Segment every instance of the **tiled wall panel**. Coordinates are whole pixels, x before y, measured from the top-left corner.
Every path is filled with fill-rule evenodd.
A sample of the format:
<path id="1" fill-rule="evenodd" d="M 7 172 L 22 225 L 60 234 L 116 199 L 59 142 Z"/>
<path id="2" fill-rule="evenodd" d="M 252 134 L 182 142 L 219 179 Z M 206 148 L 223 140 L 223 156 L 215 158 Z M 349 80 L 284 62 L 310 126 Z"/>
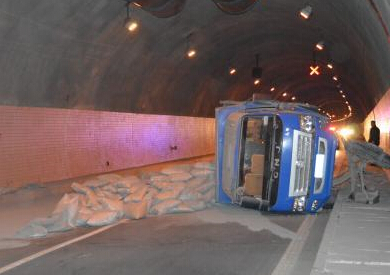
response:
<path id="1" fill-rule="evenodd" d="M 137 114 L 81 110 L 0 106 L 0 187 L 11 186 L 20 186 L 28 183 L 39 182 L 46 182 L 123 169 L 172 160 L 210 154 L 214 153 L 214 119 L 189 117 Z M 171 146 L 177 146 L 177 150 L 172 150 Z"/>

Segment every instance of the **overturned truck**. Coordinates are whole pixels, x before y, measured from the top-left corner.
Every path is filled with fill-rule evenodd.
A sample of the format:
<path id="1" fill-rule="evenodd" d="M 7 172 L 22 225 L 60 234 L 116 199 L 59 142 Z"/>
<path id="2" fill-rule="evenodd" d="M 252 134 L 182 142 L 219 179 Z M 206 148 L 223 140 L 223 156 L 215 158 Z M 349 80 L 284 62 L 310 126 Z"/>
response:
<path id="1" fill-rule="evenodd" d="M 333 134 L 325 131 L 328 119 L 317 112 L 317 107 L 304 104 L 261 100 L 263 101 L 234 102 L 230 101 L 222 102 L 223 106 L 216 109 L 216 121 L 217 185 L 216 200 L 221 203 L 232 203 L 265 211 L 282 212 L 314 212 L 320 211 L 331 195 L 333 172 L 337 142 Z"/>

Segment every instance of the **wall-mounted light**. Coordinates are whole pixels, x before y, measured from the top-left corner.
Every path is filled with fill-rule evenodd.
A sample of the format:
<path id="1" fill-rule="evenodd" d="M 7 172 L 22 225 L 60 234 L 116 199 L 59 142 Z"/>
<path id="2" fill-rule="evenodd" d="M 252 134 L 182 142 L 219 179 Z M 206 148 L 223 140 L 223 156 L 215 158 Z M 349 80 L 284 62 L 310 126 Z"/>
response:
<path id="1" fill-rule="evenodd" d="M 338 91 L 341 93 L 339 94 L 343 94 L 343 91 L 342 90 Z"/>
<path id="2" fill-rule="evenodd" d="M 343 93 L 342 97 L 345 98 L 346 97 Z"/>
<path id="3" fill-rule="evenodd" d="M 333 65 L 330 63 L 328 63 L 327 66 L 329 69 L 333 69 Z"/>
<path id="4" fill-rule="evenodd" d="M 293 101 L 297 100 L 296 99 L 296 97 L 294 96 L 290 99 Z"/>
<path id="5" fill-rule="evenodd" d="M 130 17 L 130 6 L 131 2 L 129 1 L 127 1 L 126 4 L 126 8 L 127 16 L 124 22 L 124 26 L 128 31 L 132 33 L 136 31 L 137 30 L 139 26 L 137 21 Z"/>
<path id="6" fill-rule="evenodd" d="M 255 79 L 254 81 L 254 85 L 259 85 L 260 83 L 260 79 Z"/>
<path id="7" fill-rule="evenodd" d="M 303 19 L 308 20 L 310 17 L 312 13 L 312 7 L 309 5 L 308 5 L 302 9 L 299 14 L 300 14 L 300 15 Z"/>
<path id="8" fill-rule="evenodd" d="M 237 71 L 236 68 L 231 67 L 229 70 L 229 74 L 232 75 L 236 74 Z"/>
<path id="9" fill-rule="evenodd" d="M 287 92 L 285 92 L 281 95 L 284 97 L 288 96 L 287 95 Z"/>
<path id="10" fill-rule="evenodd" d="M 271 87 L 270 91 L 272 92 L 275 91 L 275 87 Z"/>
<path id="11" fill-rule="evenodd" d="M 333 76 L 332 78 L 334 81 L 338 81 L 338 77 L 337 76 Z"/>
<path id="12" fill-rule="evenodd" d="M 322 51 L 323 50 L 325 46 L 325 42 L 323 41 L 321 41 L 317 43 L 315 47 L 316 47 L 317 50 Z"/>

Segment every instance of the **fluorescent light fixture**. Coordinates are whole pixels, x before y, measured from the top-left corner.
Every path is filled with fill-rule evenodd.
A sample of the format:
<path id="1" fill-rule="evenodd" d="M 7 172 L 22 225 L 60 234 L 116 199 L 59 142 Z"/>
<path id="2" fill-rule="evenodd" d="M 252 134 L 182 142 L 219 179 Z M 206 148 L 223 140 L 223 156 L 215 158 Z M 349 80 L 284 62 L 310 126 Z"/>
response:
<path id="1" fill-rule="evenodd" d="M 230 68 L 229 73 L 230 75 L 234 75 L 236 73 L 236 69 L 234 68 Z"/>
<path id="2" fill-rule="evenodd" d="M 130 17 L 130 6 L 131 2 L 129 1 L 127 1 L 126 6 L 126 11 L 127 15 L 125 20 L 124 22 L 124 26 L 129 32 L 133 32 L 138 28 L 138 24 L 135 20 Z"/>
<path id="3" fill-rule="evenodd" d="M 303 8 L 300 12 L 300 16 L 306 20 L 308 20 L 310 17 L 312 13 L 312 7 L 308 5 L 307 6 Z"/>
<path id="4" fill-rule="evenodd" d="M 191 49 L 187 51 L 187 56 L 188 58 L 192 58 L 195 57 L 196 53 L 196 50 L 192 49 Z"/>
<path id="5" fill-rule="evenodd" d="M 333 76 L 333 78 L 331 78 L 335 81 L 338 81 L 338 77 L 337 76 Z"/>
<path id="6" fill-rule="evenodd" d="M 338 91 L 341 93 L 339 94 L 343 94 L 343 91 L 342 90 Z"/>
<path id="7" fill-rule="evenodd" d="M 281 95 L 284 97 L 288 96 L 287 95 L 287 92 L 285 92 Z"/>
<path id="8" fill-rule="evenodd" d="M 296 97 L 294 96 L 290 99 L 293 101 L 297 100 L 296 99 Z"/>
<path id="9" fill-rule="evenodd" d="M 275 87 L 271 87 L 270 91 L 272 92 L 275 91 Z"/>
<path id="10" fill-rule="evenodd" d="M 343 94 L 342 97 L 345 98 L 347 97 Z"/>
<path id="11" fill-rule="evenodd" d="M 327 66 L 329 69 L 333 69 L 333 65 L 330 63 L 328 63 Z"/>
<path id="12" fill-rule="evenodd" d="M 125 28 L 129 30 L 127 31 L 133 32 L 138 28 L 138 24 L 137 22 L 133 20 L 129 20 L 129 21 L 125 23 Z"/>
<path id="13" fill-rule="evenodd" d="M 258 79 L 257 78 L 254 82 L 254 85 L 256 85 L 260 84 L 260 80 Z"/>
<path id="14" fill-rule="evenodd" d="M 321 41 L 316 44 L 316 49 L 322 51 L 324 49 L 325 45 L 324 41 Z"/>

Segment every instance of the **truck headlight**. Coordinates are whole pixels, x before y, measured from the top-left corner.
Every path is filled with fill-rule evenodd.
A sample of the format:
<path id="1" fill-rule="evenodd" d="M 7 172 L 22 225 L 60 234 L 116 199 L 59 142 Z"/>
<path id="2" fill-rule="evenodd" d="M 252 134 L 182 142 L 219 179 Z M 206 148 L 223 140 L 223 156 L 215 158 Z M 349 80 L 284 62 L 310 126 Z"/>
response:
<path id="1" fill-rule="evenodd" d="M 300 116 L 300 126 L 301 130 L 306 132 L 311 133 L 314 127 L 313 121 L 313 117 L 305 115 L 301 115 L 303 116 Z"/>
<path id="2" fill-rule="evenodd" d="M 306 197 L 304 196 L 298 196 L 300 197 L 295 197 L 294 200 L 293 208 L 293 212 L 301 212 L 305 210 L 306 201 Z"/>
<path id="3" fill-rule="evenodd" d="M 318 207 L 318 201 L 316 200 L 314 200 L 311 207 L 311 211 L 316 211 Z"/>

